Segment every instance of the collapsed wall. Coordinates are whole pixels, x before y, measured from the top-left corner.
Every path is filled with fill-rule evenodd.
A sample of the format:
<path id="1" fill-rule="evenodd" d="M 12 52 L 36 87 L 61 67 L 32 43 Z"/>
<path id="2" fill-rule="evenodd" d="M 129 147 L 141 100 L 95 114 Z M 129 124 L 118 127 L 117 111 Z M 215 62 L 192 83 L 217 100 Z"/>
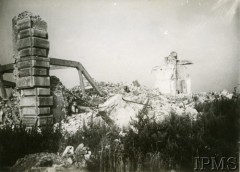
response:
<path id="1" fill-rule="evenodd" d="M 38 16 L 33 15 L 29 12 L 24 12 L 13 18 L 13 47 L 15 62 L 14 72 L 15 76 L 16 84 L 17 89 L 20 91 L 20 116 L 24 125 L 28 126 L 41 125 L 45 125 L 52 122 L 51 107 L 53 104 L 53 99 L 50 95 L 50 79 L 49 75 L 50 61 L 48 57 L 49 47 L 48 35 L 47 30 L 47 23 Z"/>

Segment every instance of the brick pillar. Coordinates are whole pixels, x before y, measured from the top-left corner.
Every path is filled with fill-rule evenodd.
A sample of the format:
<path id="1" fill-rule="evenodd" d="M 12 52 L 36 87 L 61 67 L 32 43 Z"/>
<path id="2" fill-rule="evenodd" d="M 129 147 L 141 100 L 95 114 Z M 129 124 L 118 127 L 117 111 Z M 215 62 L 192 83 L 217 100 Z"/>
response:
<path id="1" fill-rule="evenodd" d="M 13 18 L 13 48 L 15 63 L 16 61 L 14 75 L 15 73 L 16 85 L 17 88 L 20 92 L 20 112 L 22 123 L 29 127 L 37 125 L 41 126 L 52 123 L 51 107 L 53 104 L 53 99 L 50 95 L 50 79 L 49 75 L 50 61 L 48 57 L 49 45 L 47 30 L 47 23 L 40 18 L 39 16 L 35 16 L 28 12 L 24 12 Z"/>

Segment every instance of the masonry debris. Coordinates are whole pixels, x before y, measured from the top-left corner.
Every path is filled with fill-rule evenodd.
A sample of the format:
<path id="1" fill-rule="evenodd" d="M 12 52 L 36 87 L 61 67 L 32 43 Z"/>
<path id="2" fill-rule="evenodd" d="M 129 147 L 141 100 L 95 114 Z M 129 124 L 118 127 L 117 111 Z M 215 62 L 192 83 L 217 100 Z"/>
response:
<path id="1" fill-rule="evenodd" d="M 64 169 L 68 168 L 71 164 L 65 159 L 58 155 L 53 153 L 37 153 L 35 154 L 30 154 L 18 160 L 17 161 L 11 168 L 11 171 L 15 172 L 18 171 L 64 171 Z"/>
<path id="2" fill-rule="evenodd" d="M 194 106 L 199 103 L 210 102 L 217 99 L 232 99 L 234 96 L 234 94 L 224 90 L 220 92 L 203 93 L 187 95 L 185 94 L 180 94 L 176 96 L 163 94 L 157 89 L 150 89 L 146 87 L 142 86 L 134 86 L 134 84 L 129 84 L 117 83 L 119 84 L 100 82 L 98 84 L 99 88 L 105 92 L 106 96 L 104 98 L 97 95 L 93 90 L 89 90 L 86 94 L 85 101 L 86 101 L 84 106 L 80 104 L 76 106 L 81 110 L 78 114 L 74 114 L 67 116 L 65 120 L 62 120 L 61 125 L 63 133 L 67 133 L 71 135 L 75 133 L 85 125 L 87 126 L 92 121 L 97 124 L 102 125 L 115 126 L 126 129 L 132 127 L 130 123 L 131 120 L 136 120 L 136 116 L 142 109 L 145 104 L 148 110 L 148 115 L 150 118 L 153 117 L 159 122 L 163 120 L 172 113 L 179 115 L 188 114 L 193 120 L 197 118 L 198 113 Z M 69 91 L 75 95 L 81 95 L 81 90 L 79 87 L 75 87 Z M 125 91 L 126 85 L 129 89 L 128 93 Z M 87 110 L 84 111 L 81 107 L 85 107 Z M 57 126 L 60 124 L 54 124 Z"/>

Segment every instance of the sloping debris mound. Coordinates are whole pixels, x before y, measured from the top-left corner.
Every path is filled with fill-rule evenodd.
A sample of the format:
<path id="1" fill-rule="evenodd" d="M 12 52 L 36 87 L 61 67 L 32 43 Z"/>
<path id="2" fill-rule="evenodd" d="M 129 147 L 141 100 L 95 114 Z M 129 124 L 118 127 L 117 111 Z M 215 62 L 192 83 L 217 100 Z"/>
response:
<path id="1" fill-rule="evenodd" d="M 30 154 L 25 156 L 24 158 L 18 159 L 16 163 L 11 167 L 11 171 L 16 172 L 31 170 L 41 168 L 41 169 L 45 167 L 57 167 L 61 168 L 67 167 L 69 166 L 68 162 L 61 158 L 60 156 L 53 153 L 37 153 L 35 154 Z"/>
<path id="2" fill-rule="evenodd" d="M 194 121 L 199 113 L 195 108 L 197 103 L 209 102 L 213 101 L 217 99 L 232 99 L 235 95 L 225 90 L 221 92 L 200 93 L 191 95 L 181 94 L 175 96 L 163 94 L 157 89 L 150 89 L 146 87 L 133 84 L 128 84 L 120 83 L 116 84 L 112 83 L 99 82 L 98 85 L 100 89 L 104 92 L 106 96 L 102 97 L 98 96 L 94 90 L 88 90 L 86 98 L 81 100 L 83 100 L 89 103 L 88 105 L 95 105 L 88 102 L 95 102 L 96 107 L 92 108 L 87 112 L 80 113 L 69 117 L 68 116 L 67 120 L 61 122 L 63 130 L 67 133 L 68 131 L 72 134 L 76 132 L 83 124 L 87 125 L 90 120 L 100 121 L 108 125 L 116 125 L 121 128 L 129 128 L 131 119 L 136 119 L 136 115 L 141 111 L 144 106 L 147 108 L 149 117 L 154 119 L 159 122 L 163 120 L 173 112 L 178 115 L 188 114 Z M 71 92 L 80 97 L 82 94 L 80 87 L 79 86 L 71 89 Z"/>

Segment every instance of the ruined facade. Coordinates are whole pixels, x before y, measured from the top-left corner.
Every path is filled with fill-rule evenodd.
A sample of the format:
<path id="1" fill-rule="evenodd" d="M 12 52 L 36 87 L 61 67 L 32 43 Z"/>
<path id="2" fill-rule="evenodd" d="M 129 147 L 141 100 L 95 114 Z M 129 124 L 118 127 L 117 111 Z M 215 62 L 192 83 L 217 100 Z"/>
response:
<path id="1" fill-rule="evenodd" d="M 159 89 L 159 91 L 165 94 L 173 94 L 171 95 L 180 94 L 190 94 L 191 92 L 191 80 L 190 76 L 187 72 L 186 69 L 186 65 L 188 65 L 192 64 L 192 62 L 185 60 L 178 60 L 176 52 L 172 52 L 169 56 L 165 58 L 165 63 L 164 65 L 155 67 L 154 69 L 156 77 L 155 87 Z"/>

